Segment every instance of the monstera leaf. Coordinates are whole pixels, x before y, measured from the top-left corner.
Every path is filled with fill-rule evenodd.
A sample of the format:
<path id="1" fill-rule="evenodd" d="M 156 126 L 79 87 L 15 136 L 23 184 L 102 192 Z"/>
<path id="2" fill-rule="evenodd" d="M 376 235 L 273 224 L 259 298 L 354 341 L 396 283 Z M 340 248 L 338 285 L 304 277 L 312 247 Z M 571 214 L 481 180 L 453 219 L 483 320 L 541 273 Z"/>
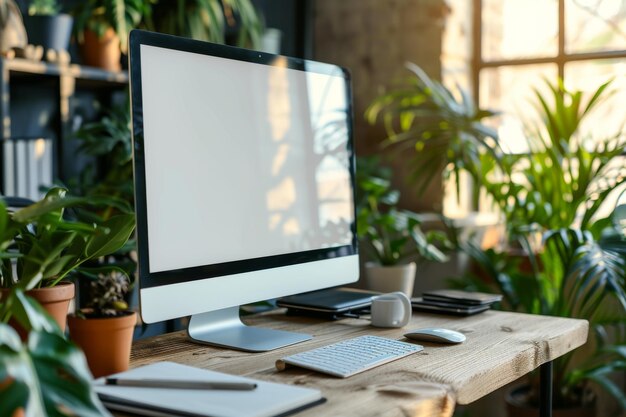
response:
<path id="1" fill-rule="evenodd" d="M 83 354 L 75 345 L 65 339 L 59 329 L 35 301 L 23 295 L 19 289 L 14 289 L 13 294 L 2 301 L 2 307 L 10 305 L 13 310 L 19 310 L 20 314 L 14 315 L 21 321 L 29 321 L 31 330 L 27 343 L 23 343 L 14 329 L 5 323 L 0 323 L 0 416 L 14 416 L 17 410 L 24 410 L 26 417 L 57 416 L 105 416 L 110 415 L 99 401 L 91 386 L 92 377 Z"/>

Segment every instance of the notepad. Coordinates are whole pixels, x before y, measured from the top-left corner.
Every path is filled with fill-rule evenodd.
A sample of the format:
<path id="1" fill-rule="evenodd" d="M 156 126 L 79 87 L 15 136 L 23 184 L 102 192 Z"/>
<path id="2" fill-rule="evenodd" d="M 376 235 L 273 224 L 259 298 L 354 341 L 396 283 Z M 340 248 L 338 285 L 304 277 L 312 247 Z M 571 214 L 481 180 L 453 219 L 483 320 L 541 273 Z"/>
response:
<path id="1" fill-rule="evenodd" d="M 104 405 L 109 409 L 135 413 L 147 416 L 232 417 L 261 417 L 284 416 L 321 403 L 325 401 L 319 390 L 251 379 L 169 362 L 159 362 L 114 375 L 109 377 L 130 379 L 137 378 L 181 379 L 199 381 L 242 382 L 257 383 L 257 388 L 250 391 L 212 390 L 187 390 L 181 389 L 130 387 L 105 385 L 103 378 L 94 381 L 94 387 Z"/>

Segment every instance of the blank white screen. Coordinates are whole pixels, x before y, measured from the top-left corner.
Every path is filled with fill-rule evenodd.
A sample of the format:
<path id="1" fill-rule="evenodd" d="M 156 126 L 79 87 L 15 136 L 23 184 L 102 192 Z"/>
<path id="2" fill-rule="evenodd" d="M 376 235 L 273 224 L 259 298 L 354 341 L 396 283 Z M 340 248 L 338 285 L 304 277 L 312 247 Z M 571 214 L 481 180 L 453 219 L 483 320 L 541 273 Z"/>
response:
<path id="1" fill-rule="evenodd" d="M 141 45 L 143 120 L 149 259 L 150 273 L 345 245 L 352 242 L 350 225 L 354 220 L 348 156 L 348 107 L 345 80 L 339 72 L 337 76 L 287 69 L 280 59 L 270 66 Z"/>

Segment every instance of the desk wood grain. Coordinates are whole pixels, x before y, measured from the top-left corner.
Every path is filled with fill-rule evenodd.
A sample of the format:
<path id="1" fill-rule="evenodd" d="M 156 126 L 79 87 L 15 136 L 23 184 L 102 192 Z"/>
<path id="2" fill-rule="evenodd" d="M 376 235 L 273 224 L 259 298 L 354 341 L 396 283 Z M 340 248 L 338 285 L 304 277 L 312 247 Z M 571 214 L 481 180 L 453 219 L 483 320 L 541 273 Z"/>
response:
<path id="1" fill-rule="evenodd" d="M 274 351 L 262 353 L 248 353 L 196 344 L 188 341 L 184 331 L 143 340 L 134 344 L 131 359 L 131 367 L 166 360 L 232 374 L 243 375 L 264 380 L 318 388 L 329 401 L 297 415 L 305 416 L 451 416 L 455 403 L 464 404 L 470 403 L 535 369 L 545 362 L 552 360 L 584 344 L 587 340 L 588 322 L 581 320 L 493 311 L 462 318 L 414 312 L 411 323 L 402 329 L 379 329 L 372 327 L 367 319 L 347 319 L 336 321 L 325 321 L 313 318 L 286 316 L 282 310 L 248 317 L 243 321 L 258 326 L 314 334 L 313 340 Z M 403 334 L 410 329 L 433 326 L 449 328 L 465 333 L 467 341 L 459 345 L 440 345 L 423 342 L 424 351 L 346 379 L 341 379 L 293 367 L 279 373 L 275 368 L 275 361 L 284 356 L 362 335 L 368 334 L 404 340 Z"/>

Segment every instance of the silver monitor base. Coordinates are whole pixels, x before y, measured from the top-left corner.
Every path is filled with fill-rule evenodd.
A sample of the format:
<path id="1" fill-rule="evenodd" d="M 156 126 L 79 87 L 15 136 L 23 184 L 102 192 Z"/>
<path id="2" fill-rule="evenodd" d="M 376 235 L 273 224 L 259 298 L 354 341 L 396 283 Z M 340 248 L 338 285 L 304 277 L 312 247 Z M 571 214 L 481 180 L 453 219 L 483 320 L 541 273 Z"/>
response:
<path id="1" fill-rule="evenodd" d="M 225 309 L 192 315 L 187 329 L 188 335 L 195 342 L 250 352 L 263 352 L 309 340 L 313 337 L 305 334 L 248 326 L 242 323 L 239 317 L 239 306 Z"/>

